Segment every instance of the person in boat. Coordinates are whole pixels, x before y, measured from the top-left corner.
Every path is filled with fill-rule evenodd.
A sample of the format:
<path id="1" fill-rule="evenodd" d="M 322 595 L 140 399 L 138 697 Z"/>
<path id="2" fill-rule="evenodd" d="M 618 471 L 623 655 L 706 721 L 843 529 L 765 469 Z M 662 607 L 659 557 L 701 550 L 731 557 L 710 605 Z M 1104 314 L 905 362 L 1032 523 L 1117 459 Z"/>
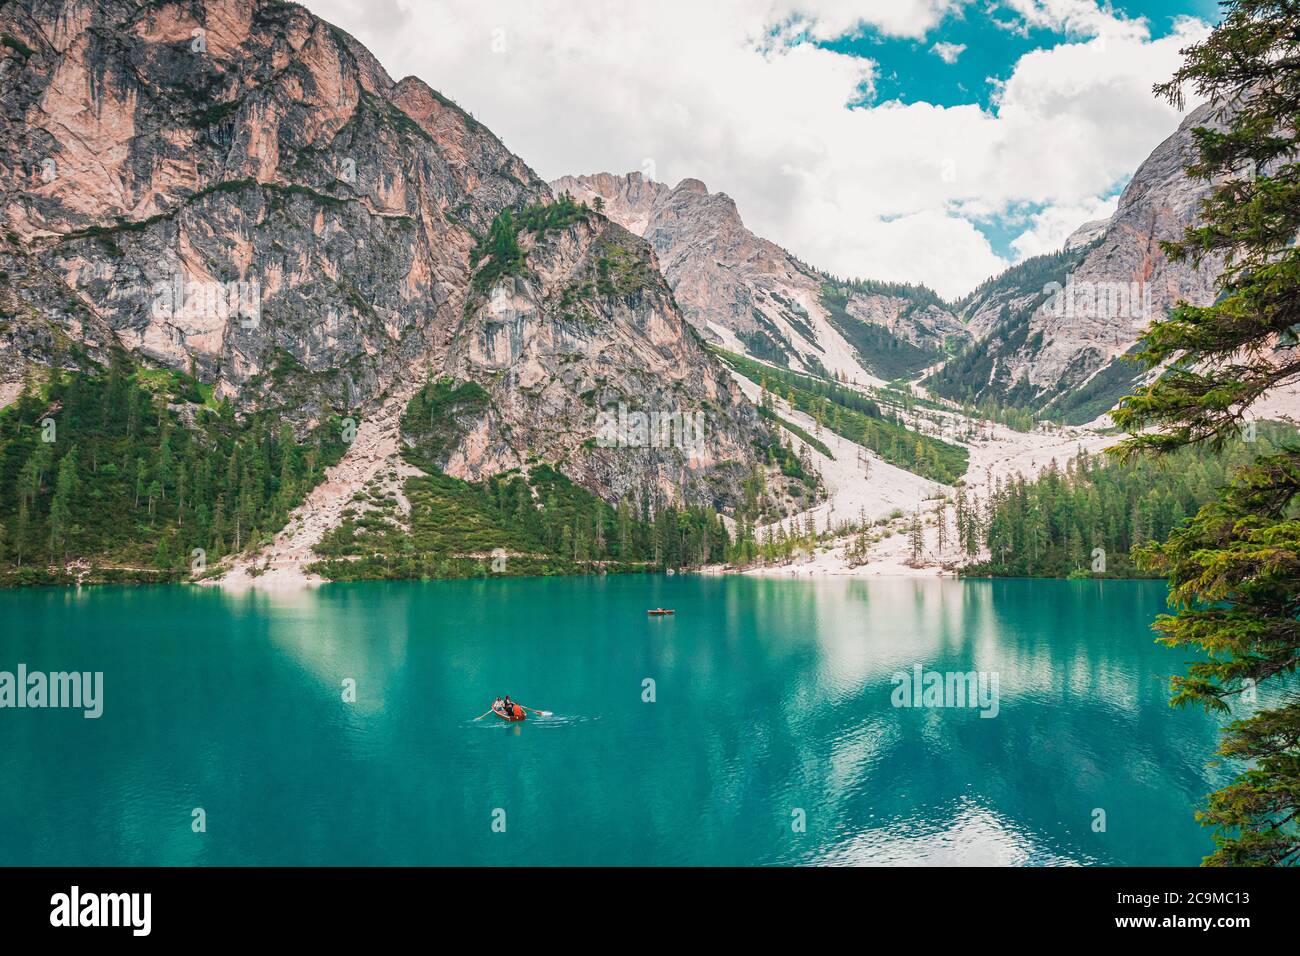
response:
<path id="1" fill-rule="evenodd" d="M 504 709 L 504 702 L 502 697 L 498 696 L 492 703 L 492 708 L 494 711 L 506 713 Z"/>
<path id="2" fill-rule="evenodd" d="M 506 694 L 503 703 L 505 713 L 508 717 L 512 717 L 516 716 L 516 709 L 517 705 Z"/>

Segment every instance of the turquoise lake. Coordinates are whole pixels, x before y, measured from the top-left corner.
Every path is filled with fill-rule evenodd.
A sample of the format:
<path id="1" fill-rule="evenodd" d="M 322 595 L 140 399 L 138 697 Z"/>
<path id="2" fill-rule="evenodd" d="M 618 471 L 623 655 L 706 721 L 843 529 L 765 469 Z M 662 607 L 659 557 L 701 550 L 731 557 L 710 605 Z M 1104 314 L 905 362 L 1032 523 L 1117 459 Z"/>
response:
<path id="1" fill-rule="evenodd" d="M 1213 846 L 1192 810 L 1231 773 L 1208 766 L 1220 724 L 1200 711 L 1168 707 L 1167 677 L 1182 670 L 1187 654 L 1156 645 L 1148 625 L 1165 607 L 1162 582 L 971 581 L 890 579 L 797 581 L 679 575 L 449 582 L 338 584 L 301 592 L 236 594 L 184 586 L 0 592 L 0 671 L 103 671 L 103 715 L 89 720 L 78 710 L 0 709 L 0 865 L 411 864 L 1046 864 L 1195 865 Z M 969 707 L 895 707 L 894 673 L 983 671 L 999 676 L 996 718 Z M 556 715 L 514 724 L 477 716 L 504 693 Z M 206 814 L 206 832 L 192 832 L 194 808 Z M 657 605 L 678 610 L 671 619 L 646 616 Z M 356 681 L 356 703 L 343 701 L 348 679 Z"/>

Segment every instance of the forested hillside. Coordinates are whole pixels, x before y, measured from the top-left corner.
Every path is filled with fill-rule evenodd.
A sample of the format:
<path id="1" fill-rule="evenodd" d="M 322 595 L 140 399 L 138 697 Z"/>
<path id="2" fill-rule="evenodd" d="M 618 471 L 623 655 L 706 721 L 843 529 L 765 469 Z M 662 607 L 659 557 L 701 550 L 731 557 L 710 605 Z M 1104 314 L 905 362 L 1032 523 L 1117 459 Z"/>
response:
<path id="1" fill-rule="evenodd" d="M 1207 502 L 1212 501 L 1230 474 L 1262 453 L 1268 453 L 1295 441 L 1294 429 L 1274 424 L 1257 425 L 1254 442 L 1234 441 L 1218 453 L 1202 447 L 1185 449 L 1165 460 L 1139 459 L 1124 464 L 1099 455 L 1081 454 L 1029 481 L 1020 476 L 994 486 L 991 498 L 981 499 L 978 506 L 964 493 L 959 496 L 957 511 L 958 538 L 973 555 L 983 543 L 992 555 L 988 561 L 966 566 L 967 575 L 1119 577 L 1143 576 L 1131 555 L 1132 548 L 1163 540 Z M 1094 552 L 1096 548 L 1104 550 L 1104 569 Z"/>
<path id="2" fill-rule="evenodd" d="M 1087 249 L 1073 249 L 1030 258 L 985 281 L 957 304 L 958 313 L 976 328 L 976 341 L 925 380 L 924 384 L 936 393 L 954 401 L 975 404 L 992 399 L 1005 406 L 1036 408 L 1040 404 L 1032 388 L 1009 377 L 1013 357 L 1020 351 L 1032 353 L 1041 346 L 1041 333 L 1031 336 L 1030 319 L 1037 308 L 1050 297 L 1045 289 L 1052 283 L 1064 284 L 1069 273 L 1083 258 Z"/>
<path id="3" fill-rule="evenodd" d="M 762 467 L 756 467 L 745 482 L 735 535 L 730 534 L 716 509 L 707 504 L 666 501 L 661 491 L 644 486 L 611 504 L 573 483 L 552 465 L 537 462 L 473 483 L 444 474 L 437 465 L 447 444 L 462 437 L 461 415 L 475 415 L 487 400 L 486 392 L 474 383 L 441 378 L 429 382 L 408 402 L 402 421 L 406 461 L 423 472 L 400 483 L 409 511 L 378 480 L 356 494 L 341 523 L 314 550 L 323 558 L 311 570 L 333 580 L 640 571 L 689 568 L 728 561 L 748 561 L 754 553 L 754 526 L 784 516 L 767 486 Z M 812 501 L 821 482 L 806 456 L 795 453 L 789 440 L 782 438 L 754 447 L 763 464 L 777 469 L 788 481 L 780 497 L 799 491 Z"/>
<path id="4" fill-rule="evenodd" d="M 722 562 L 730 556 L 731 540 L 717 513 L 711 508 L 655 503 L 647 493 L 611 505 L 575 485 L 548 465 L 537 464 L 524 472 L 509 473 L 471 484 L 438 472 L 406 479 L 402 491 L 411 506 L 408 516 L 399 513 L 396 497 L 373 488 L 358 493 L 342 524 L 328 534 L 315 551 L 323 558 L 311 568 L 331 580 L 441 578 L 659 570 Z"/>
<path id="5" fill-rule="evenodd" d="M 289 513 L 343 453 L 351 425 L 337 417 L 300 437 L 272 411 L 237 420 L 230 405 L 213 401 L 210 389 L 185 374 L 139 368 L 119 351 L 106 369 L 84 360 L 78 371 L 54 371 L 47 382 L 30 381 L 17 401 L 0 412 L 0 583 L 67 583 L 64 564 L 77 560 L 91 566 L 88 580 L 172 580 L 189 573 L 196 559 L 211 565 L 221 556 L 263 543 L 284 525 Z"/>
<path id="6" fill-rule="evenodd" d="M 881 406 L 855 389 L 830 381 L 771 367 L 715 347 L 715 352 L 735 370 L 813 418 L 817 425 L 876 452 L 885 461 L 925 477 L 951 484 L 965 473 L 968 455 L 964 448 L 908 429 L 901 418 L 882 410 Z"/>
<path id="7" fill-rule="evenodd" d="M 865 369 L 887 381 L 911 377 L 942 358 L 945 354 L 942 350 L 922 348 L 895 334 L 882 325 L 865 321 L 851 314 L 847 308 L 850 297 L 856 291 L 896 297 L 907 301 L 899 316 L 904 321 L 916 310 L 932 304 L 942 305 L 938 295 L 923 286 L 857 280 L 852 282 L 828 281 L 822 284 L 821 301 L 830 323 L 858 353 Z"/>

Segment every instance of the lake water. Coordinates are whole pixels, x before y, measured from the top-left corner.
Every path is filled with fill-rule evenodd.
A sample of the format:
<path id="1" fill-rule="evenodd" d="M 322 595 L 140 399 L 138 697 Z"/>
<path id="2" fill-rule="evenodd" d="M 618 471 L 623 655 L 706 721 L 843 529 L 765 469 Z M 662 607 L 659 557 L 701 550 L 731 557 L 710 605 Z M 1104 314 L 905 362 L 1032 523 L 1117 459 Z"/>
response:
<path id="1" fill-rule="evenodd" d="M 217 864 L 1195 864 L 1213 847 L 1192 811 L 1229 774 L 1207 768 L 1219 725 L 1199 711 L 1169 708 L 1166 681 L 1187 655 L 1154 644 L 1148 624 L 1165 607 L 1163 582 L 831 580 L 802 581 L 680 576 L 341 584 L 306 592 L 237 595 L 184 586 L 0 592 L 0 671 L 103 671 L 103 716 L 86 720 L 79 710 L 0 709 L 0 865 Z M 895 707 L 893 674 L 982 671 L 998 678 L 998 708 Z M 555 715 L 516 724 L 476 716 L 504 693 Z M 676 607 L 675 618 L 648 618 L 647 607 Z M 203 809 L 207 832 L 193 832 L 194 808 Z M 356 703 L 343 701 L 348 679 L 356 681 Z"/>

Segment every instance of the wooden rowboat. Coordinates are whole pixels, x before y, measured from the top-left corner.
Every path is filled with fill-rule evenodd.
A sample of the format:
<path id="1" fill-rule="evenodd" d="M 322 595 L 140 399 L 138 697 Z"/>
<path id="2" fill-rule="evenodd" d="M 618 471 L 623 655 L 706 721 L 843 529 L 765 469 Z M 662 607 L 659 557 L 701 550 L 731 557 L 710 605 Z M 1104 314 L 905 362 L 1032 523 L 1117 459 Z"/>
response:
<path id="1" fill-rule="evenodd" d="M 655 608 L 657 609 L 649 609 L 647 612 L 648 615 L 670 615 L 675 614 L 675 610 L 673 609 Z"/>
<path id="2" fill-rule="evenodd" d="M 508 721 L 522 721 L 526 719 L 526 713 L 522 707 L 515 705 L 515 716 L 508 716 L 503 710 L 493 707 L 492 712 L 501 719 Z"/>

